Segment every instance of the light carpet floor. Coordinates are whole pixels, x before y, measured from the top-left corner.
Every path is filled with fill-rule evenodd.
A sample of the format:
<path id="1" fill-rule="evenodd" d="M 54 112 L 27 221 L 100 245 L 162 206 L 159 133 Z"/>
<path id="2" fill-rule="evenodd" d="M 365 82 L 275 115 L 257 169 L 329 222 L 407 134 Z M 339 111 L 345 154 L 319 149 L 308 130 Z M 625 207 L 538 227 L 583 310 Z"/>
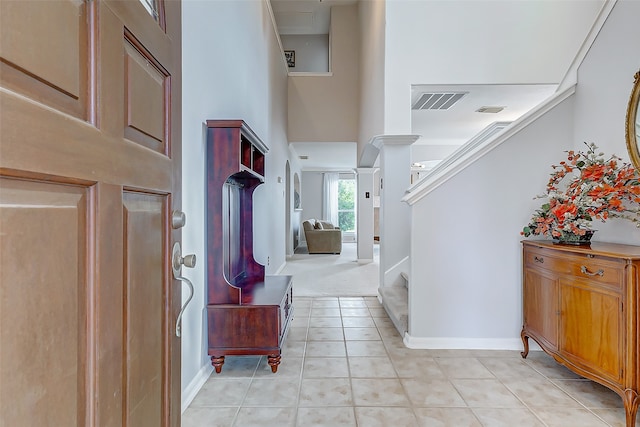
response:
<path id="1" fill-rule="evenodd" d="M 308 254 L 306 246 L 299 246 L 292 257 L 288 258 L 285 266 L 279 274 L 293 276 L 294 286 L 296 296 L 305 297 L 320 297 L 324 296 L 343 297 L 378 296 L 379 279 L 379 245 L 374 245 L 374 261 L 366 264 L 357 263 L 357 243 L 343 243 L 341 255 L 325 254 Z"/>

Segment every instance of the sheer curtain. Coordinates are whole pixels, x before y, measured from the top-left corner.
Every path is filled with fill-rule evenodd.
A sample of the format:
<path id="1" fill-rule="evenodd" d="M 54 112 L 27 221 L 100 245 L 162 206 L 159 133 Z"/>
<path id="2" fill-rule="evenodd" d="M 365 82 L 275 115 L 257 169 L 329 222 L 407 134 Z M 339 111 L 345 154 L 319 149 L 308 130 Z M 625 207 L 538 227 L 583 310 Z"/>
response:
<path id="1" fill-rule="evenodd" d="M 323 201 L 323 219 L 331 222 L 334 226 L 338 226 L 338 189 L 339 173 L 324 173 L 323 182 L 324 182 Z"/>

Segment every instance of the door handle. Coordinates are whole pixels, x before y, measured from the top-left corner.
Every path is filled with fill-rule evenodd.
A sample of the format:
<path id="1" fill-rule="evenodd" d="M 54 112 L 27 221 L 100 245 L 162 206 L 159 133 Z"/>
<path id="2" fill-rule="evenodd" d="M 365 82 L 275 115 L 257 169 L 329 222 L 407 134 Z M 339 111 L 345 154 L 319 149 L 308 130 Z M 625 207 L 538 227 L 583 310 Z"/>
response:
<path id="1" fill-rule="evenodd" d="M 172 270 L 174 279 L 182 281 L 188 285 L 190 293 L 188 298 L 182 306 L 177 318 L 176 321 L 175 333 L 177 337 L 181 337 L 181 320 L 184 312 L 194 295 L 194 288 L 192 282 L 181 274 L 182 265 L 189 268 L 195 267 L 196 261 L 196 255 L 192 254 L 182 257 L 181 252 L 181 247 L 179 242 L 176 242 L 173 247 L 172 254 Z"/>

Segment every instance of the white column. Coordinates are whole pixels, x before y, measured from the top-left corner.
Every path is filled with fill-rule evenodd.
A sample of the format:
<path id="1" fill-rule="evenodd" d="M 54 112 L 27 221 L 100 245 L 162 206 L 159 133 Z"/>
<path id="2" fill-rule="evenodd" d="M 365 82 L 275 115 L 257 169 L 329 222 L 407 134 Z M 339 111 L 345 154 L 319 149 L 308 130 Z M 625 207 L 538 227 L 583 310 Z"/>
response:
<path id="1" fill-rule="evenodd" d="M 373 261 L 374 230 L 374 175 L 377 168 L 356 168 L 357 184 L 357 255 L 359 263 L 367 263 Z"/>
<path id="2" fill-rule="evenodd" d="M 416 135 L 381 135 L 373 138 L 372 143 L 380 148 L 380 176 L 381 180 L 380 199 L 380 287 L 397 285 L 402 279 L 399 275 L 403 272 L 408 273 L 410 252 L 411 234 L 411 207 L 401 200 L 410 184 L 411 164 L 411 145 L 420 137 Z"/>

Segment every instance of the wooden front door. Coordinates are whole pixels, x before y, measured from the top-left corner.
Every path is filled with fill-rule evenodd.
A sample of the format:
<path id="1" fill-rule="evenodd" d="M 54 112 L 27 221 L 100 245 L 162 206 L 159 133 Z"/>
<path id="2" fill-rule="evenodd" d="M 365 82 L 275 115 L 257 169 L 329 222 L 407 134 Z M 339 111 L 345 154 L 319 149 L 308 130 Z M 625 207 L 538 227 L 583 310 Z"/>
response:
<path id="1" fill-rule="evenodd" d="M 180 209 L 181 145 L 181 21 L 179 0 L 159 3 L 155 17 L 137 0 L 120 1 L 98 0 L 0 0 L 0 426 L 131 426 L 180 426 L 180 340 L 175 335 L 175 323 L 181 303 L 181 283 L 172 279 L 170 247 L 180 239 L 180 230 L 171 229 L 171 212 Z"/>

